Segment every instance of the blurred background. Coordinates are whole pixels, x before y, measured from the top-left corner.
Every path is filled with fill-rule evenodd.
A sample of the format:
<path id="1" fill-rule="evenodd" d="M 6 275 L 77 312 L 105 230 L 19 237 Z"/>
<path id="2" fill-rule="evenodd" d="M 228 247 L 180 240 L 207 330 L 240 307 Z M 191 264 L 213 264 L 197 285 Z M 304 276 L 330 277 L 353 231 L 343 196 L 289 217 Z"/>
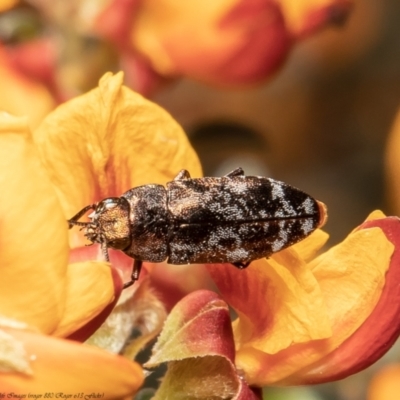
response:
<path id="1" fill-rule="evenodd" d="M 223 23 L 231 29 L 222 39 L 212 28 L 200 25 L 207 10 L 211 21 L 223 11 L 211 7 L 195 15 L 189 15 L 190 10 L 179 11 L 167 2 L 148 1 L 146 7 L 139 1 L 34 1 L 0 1 L 0 108 L 16 114 L 29 114 L 32 127 L 36 127 L 47 112 L 66 99 L 95 87 L 103 72 L 124 70 L 127 84 L 166 109 L 183 126 L 200 158 L 205 175 L 220 176 L 239 166 L 243 167 L 247 175 L 266 175 L 289 183 L 302 189 L 329 205 L 329 221 L 325 228 L 331 235 L 329 245 L 339 242 L 373 210 L 379 208 L 390 214 L 400 214 L 400 206 L 387 194 L 397 191 L 397 172 L 385 170 L 387 165 L 396 165 L 399 155 L 394 150 L 389 164 L 387 153 L 389 135 L 397 135 L 393 126 L 400 101 L 400 1 L 393 0 L 311 1 L 308 9 L 293 2 L 280 1 L 286 13 L 278 14 L 274 8 L 262 12 L 260 2 L 250 1 L 236 13 L 230 13 Z M 400 362 L 400 349 L 396 346 L 387 356 L 368 370 L 339 382 L 311 388 L 265 389 L 265 398 L 284 400 L 379 400 L 366 395 L 371 380 L 388 362 Z M 272 11 L 272 16 L 265 22 L 261 17 Z M 219 63 L 209 62 L 214 54 Z M 235 23 L 245 30 L 235 31 Z M 198 32 L 206 32 L 206 41 Z M 320 5 L 324 12 L 314 12 Z M 393 394 L 393 400 L 400 398 L 400 394 Z M 247 69 L 247 63 L 255 67 Z"/>

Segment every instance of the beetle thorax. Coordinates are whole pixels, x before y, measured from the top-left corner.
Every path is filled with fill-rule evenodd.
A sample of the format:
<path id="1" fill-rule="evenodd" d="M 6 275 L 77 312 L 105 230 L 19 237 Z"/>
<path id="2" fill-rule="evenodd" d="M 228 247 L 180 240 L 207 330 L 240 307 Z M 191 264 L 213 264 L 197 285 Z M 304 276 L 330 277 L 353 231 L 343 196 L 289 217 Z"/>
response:
<path id="1" fill-rule="evenodd" d="M 107 247 L 122 250 L 128 247 L 131 242 L 131 233 L 129 217 L 130 211 L 130 206 L 126 199 L 121 197 L 117 198 L 108 198 L 98 203 L 93 213 L 89 215 L 91 222 L 85 227 L 85 236 L 94 243 L 106 243 Z"/>

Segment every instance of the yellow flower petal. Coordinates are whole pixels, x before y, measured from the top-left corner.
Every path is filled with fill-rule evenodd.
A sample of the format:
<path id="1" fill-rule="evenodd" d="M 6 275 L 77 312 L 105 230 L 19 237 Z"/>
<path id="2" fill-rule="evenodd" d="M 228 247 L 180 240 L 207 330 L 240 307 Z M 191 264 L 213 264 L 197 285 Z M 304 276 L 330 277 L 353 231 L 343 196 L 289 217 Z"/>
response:
<path id="1" fill-rule="evenodd" d="M 318 252 L 325 244 L 329 238 L 329 235 L 321 229 L 317 229 L 309 236 L 303 240 L 291 246 L 291 249 L 296 251 L 296 252 L 300 258 L 307 262 L 311 260 L 316 256 Z"/>
<path id="2" fill-rule="evenodd" d="M 150 183 L 165 183 L 170 180 L 183 168 L 187 169 L 195 176 L 201 176 L 201 169 L 196 155 L 182 129 L 163 109 L 123 86 L 123 73 L 112 76 L 109 72 L 100 80 L 99 87 L 62 105 L 47 117 L 35 132 L 35 140 L 39 148 L 43 162 L 57 191 L 67 219 L 85 206 L 106 197 L 120 195 L 125 191 L 135 186 Z M 74 241 L 76 245 L 82 242 L 81 235 Z M 75 229 L 72 234 L 78 236 Z"/>
<path id="3" fill-rule="evenodd" d="M 211 265 L 207 267 L 223 298 L 237 313 L 239 317 L 233 323 L 236 345 L 238 353 L 245 352 L 250 348 L 255 348 L 269 354 L 275 354 L 292 345 L 329 337 L 332 333 L 322 293 L 314 276 L 306 265 L 292 249 L 286 249 L 274 255 L 269 260 L 263 259 L 252 262 L 248 268 L 242 271 L 238 271 L 230 265 Z"/>
<path id="4" fill-rule="evenodd" d="M 66 285 L 66 303 L 63 317 L 56 329 L 52 334 L 54 336 L 65 337 L 74 332 L 86 324 L 102 311 L 105 307 L 113 301 L 115 297 L 114 290 L 114 283 L 109 263 L 94 261 L 88 261 L 70 264 L 68 267 Z"/>
<path id="5" fill-rule="evenodd" d="M 363 230 L 375 228 L 381 229 L 390 243 L 394 245 L 394 251 L 389 260 L 389 266 L 385 276 L 385 284 L 380 293 L 379 301 L 368 316 L 350 337 L 340 344 L 332 347 L 331 352 L 313 364 L 300 370 L 286 380 L 292 384 L 298 384 L 321 383 L 344 378 L 349 375 L 360 371 L 371 365 L 390 349 L 399 336 L 400 332 L 400 322 L 398 318 L 400 307 L 400 288 L 398 284 L 400 277 L 400 254 L 399 250 L 400 236 L 400 219 L 396 217 L 388 217 L 363 223 L 358 230 Z M 326 342 L 335 342 L 335 336 Z M 330 347 L 325 342 L 321 348 Z M 344 317 L 351 319 L 351 314 Z"/>
<path id="6" fill-rule="evenodd" d="M 339 245 L 334 247 L 310 263 L 310 267 L 319 284 L 325 299 L 326 304 L 329 310 L 329 316 L 337 343 L 341 343 L 345 338 L 349 336 L 362 324 L 378 302 L 383 287 L 385 283 L 385 274 L 389 266 L 390 259 L 394 246 L 390 243 L 380 228 L 359 230 L 353 233 L 343 242 Z"/>
<path id="7" fill-rule="evenodd" d="M 53 188 L 41 164 L 30 137 L 30 133 L 25 120 L 2 113 L 0 117 L 0 185 L 3 194 L 0 198 L 1 231 L 0 254 L 0 313 L 20 320 L 37 327 L 44 332 L 51 332 L 57 325 L 64 311 L 64 280 L 67 266 L 68 248 L 65 220 Z"/>
<path id="8" fill-rule="evenodd" d="M 268 260 L 260 260 L 253 262 L 249 269 L 250 280 L 245 279 L 252 291 L 253 295 L 247 297 L 246 311 L 242 307 L 237 310 L 239 317 L 234 323 L 235 340 L 239 351 L 243 347 L 253 347 L 269 354 L 274 354 L 293 344 L 306 342 L 312 340 L 325 338 L 331 336 L 331 329 L 322 295 L 316 280 L 310 271 L 293 252 L 287 250 L 276 254 Z"/>
<path id="9" fill-rule="evenodd" d="M 70 341 L 58 339 L 23 330 L 2 328 L 8 333 L 21 342 L 30 359 L 31 375 L 16 373 L 0 373 L 0 388 L 9 392 L 20 393 L 32 393 L 41 394 L 48 392 L 70 394 L 84 393 L 88 395 L 92 393 L 102 393 L 102 399 L 115 399 L 133 395 L 143 382 L 143 374 L 139 365 L 124 358 L 90 346 Z"/>
<path id="10" fill-rule="evenodd" d="M 370 221 L 378 219 L 385 218 L 386 215 L 381 211 L 379 210 L 374 210 L 374 211 L 370 213 L 366 219 L 366 221 Z"/>

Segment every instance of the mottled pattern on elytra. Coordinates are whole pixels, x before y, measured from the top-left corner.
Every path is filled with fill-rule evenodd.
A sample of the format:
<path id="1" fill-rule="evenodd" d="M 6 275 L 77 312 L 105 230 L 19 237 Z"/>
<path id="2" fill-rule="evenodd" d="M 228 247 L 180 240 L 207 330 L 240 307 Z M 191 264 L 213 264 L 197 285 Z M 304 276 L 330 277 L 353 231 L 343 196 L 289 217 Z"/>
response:
<path id="1" fill-rule="evenodd" d="M 269 178 L 246 176 L 226 177 L 216 178 L 184 179 L 167 183 L 167 205 L 169 212 L 168 246 L 169 262 L 173 264 L 224 262 L 246 262 L 268 256 L 305 238 L 317 227 L 320 219 L 318 204 L 313 198 L 303 192 L 284 183 Z"/>
<path id="2" fill-rule="evenodd" d="M 166 259 L 173 264 L 226 262 L 235 263 L 244 263 L 270 255 L 303 239 L 317 227 L 320 219 L 318 204 L 313 198 L 303 192 L 284 183 L 268 178 L 242 175 L 217 178 L 182 179 L 167 183 L 167 189 L 160 185 L 146 185 L 131 189 L 122 195 L 130 202 L 131 245 L 123 251 L 128 255 L 138 260 L 154 262 L 160 262 Z"/>

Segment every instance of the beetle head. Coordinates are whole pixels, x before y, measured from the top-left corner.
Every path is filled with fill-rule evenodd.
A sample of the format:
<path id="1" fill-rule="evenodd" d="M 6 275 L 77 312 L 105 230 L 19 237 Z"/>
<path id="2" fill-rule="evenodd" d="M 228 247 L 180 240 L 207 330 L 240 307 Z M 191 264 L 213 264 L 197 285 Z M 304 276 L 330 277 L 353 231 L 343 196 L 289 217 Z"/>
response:
<path id="1" fill-rule="evenodd" d="M 84 235 L 93 243 L 99 243 L 115 249 L 123 250 L 129 246 L 131 242 L 130 222 L 129 218 L 130 208 L 128 201 L 122 197 L 111 197 L 105 199 L 94 205 L 85 207 L 74 217 L 68 221 L 70 226 L 77 225 L 82 226 L 84 230 Z M 88 216 L 91 222 L 81 222 L 77 221 L 84 213 L 90 209 L 95 210 Z"/>

